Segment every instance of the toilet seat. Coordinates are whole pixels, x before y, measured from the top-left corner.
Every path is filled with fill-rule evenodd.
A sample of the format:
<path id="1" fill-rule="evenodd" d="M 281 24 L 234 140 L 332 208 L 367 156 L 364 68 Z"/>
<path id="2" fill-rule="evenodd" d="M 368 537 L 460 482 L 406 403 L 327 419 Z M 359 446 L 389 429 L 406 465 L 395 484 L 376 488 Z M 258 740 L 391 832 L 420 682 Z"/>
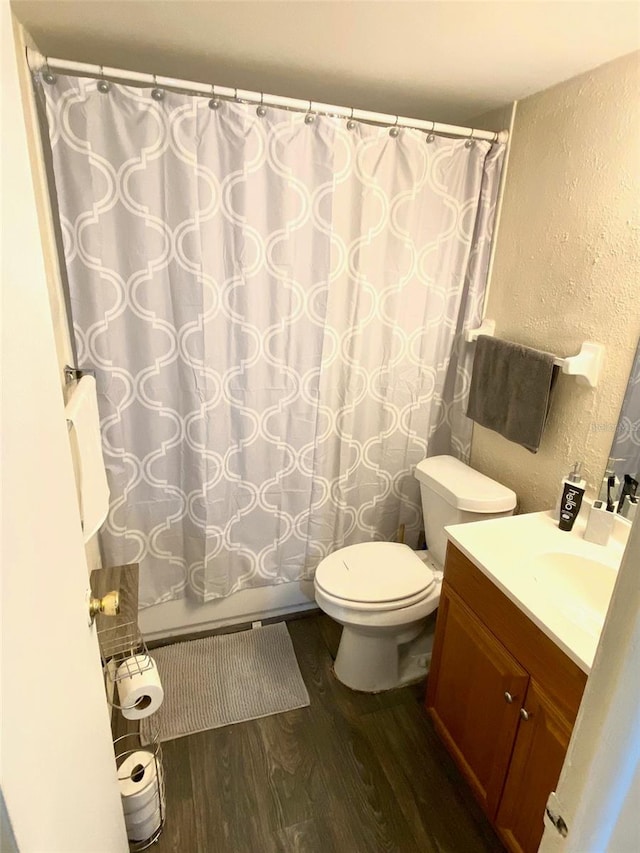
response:
<path id="1" fill-rule="evenodd" d="M 399 543 L 371 542 L 345 547 L 334 552 L 321 561 L 316 571 L 315 584 L 327 600 L 341 606 L 361 610 L 380 611 L 400 609 L 423 601 L 430 593 L 436 583 L 436 578 L 432 570 L 406 545 Z"/>
<path id="2" fill-rule="evenodd" d="M 422 602 L 428 598 L 431 594 L 435 581 L 428 589 L 409 598 L 388 602 L 373 604 L 350 599 L 339 598 L 328 593 L 321 588 L 316 587 L 316 594 L 320 594 L 324 600 L 347 609 L 371 612 L 387 612 L 393 610 L 400 610 Z"/>

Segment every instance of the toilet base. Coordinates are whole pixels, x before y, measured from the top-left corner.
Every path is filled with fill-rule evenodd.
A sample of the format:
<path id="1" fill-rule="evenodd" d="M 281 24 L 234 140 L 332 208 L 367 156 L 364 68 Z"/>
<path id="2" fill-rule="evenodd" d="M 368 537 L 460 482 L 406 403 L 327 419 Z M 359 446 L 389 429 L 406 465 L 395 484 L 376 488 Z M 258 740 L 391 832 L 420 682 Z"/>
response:
<path id="1" fill-rule="evenodd" d="M 407 648 L 415 639 L 424 635 L 425 619 L 418 622 L 403 627 L 402 631 L 376 631 L 358 626 L 344 625 L 341 639 L 334 665 L 334 672 L 339 681 L 352 689 L 363 692 L 378 692 L 396 688 L 420 678 L 420 661 L 409 654 Z M 426 673 L 430 653 L 424 653 L 424 673 Z M 412 666 L 402 665 L 411 657 Z"/>

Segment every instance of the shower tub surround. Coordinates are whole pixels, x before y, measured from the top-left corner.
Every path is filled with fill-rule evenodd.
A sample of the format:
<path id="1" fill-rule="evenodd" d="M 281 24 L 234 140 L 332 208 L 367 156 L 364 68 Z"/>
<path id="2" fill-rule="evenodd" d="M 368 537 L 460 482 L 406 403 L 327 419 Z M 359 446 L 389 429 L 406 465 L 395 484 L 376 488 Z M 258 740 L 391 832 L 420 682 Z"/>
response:
<path id="1" fill-rule="evenodd" d="M 267 619 L 316 610 L 313 581 L 304 581 L 245 589 L 226 597 L 206 602 L 198 602 L 189 597 L 179 598 L 140 610 L 137 616 L 141 631 L 147 640 L 152 641 L 209 631 L 230 626 L 237 626 Z"/>

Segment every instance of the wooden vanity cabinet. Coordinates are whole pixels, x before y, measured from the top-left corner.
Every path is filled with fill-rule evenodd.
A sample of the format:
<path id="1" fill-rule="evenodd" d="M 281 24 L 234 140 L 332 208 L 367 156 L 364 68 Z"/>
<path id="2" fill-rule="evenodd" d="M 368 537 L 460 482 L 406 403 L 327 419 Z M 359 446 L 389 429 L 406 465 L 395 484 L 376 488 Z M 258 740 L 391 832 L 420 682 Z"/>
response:
<path id="1" fill-rule="evenodd" d="M 529 853 L 537 851 L 543 831 L 543 817 L 547 798 L 557 783 L 587 676 L 457 548 L 449 543 L 425 704 L 437 731 L 457 763 L 508 850 Z"/>
<path id="2" fill-rule="evenodd" d="M 488 815 L 495 813 L 502 791 L 520 718 L 518 701 L 506 702 L 504 695 L 524 697 L 529 678 L 526 672 L 455 593 L 444 587 L 439 607 L 438 624 L 446 638 L 432 664 L 430 683 L 433 687 L 430 710 L 439 733 L 463 770 Z"/>
<path id="3" fill-rule="evenodd" d="M 532 678 L 523 703 L 528 717 L 520 726 L 495 821 L 496 828 L 509 849 L 519 851 L 537 851 L 542 833 L 542 819 L 549 794 L 556 786 L 567 749 L 573 726 Z"/>

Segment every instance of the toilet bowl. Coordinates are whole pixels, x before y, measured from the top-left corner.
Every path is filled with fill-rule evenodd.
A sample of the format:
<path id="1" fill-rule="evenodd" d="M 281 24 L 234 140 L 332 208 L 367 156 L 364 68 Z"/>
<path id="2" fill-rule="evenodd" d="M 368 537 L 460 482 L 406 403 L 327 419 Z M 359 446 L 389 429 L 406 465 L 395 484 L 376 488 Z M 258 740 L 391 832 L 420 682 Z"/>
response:
<path id="1" fill-rule="evenodd" d="M 316 572 L 315 595 L 318 606 L 344 627 L 334 668 L 337 678 L 348 686 L 361 691 L 374 692 L 397 686 L 400 682 L 398 647 L 414 639 L 422 630 L 426 617 L 436 609 L 440 595 L 441 578 L 406 545 L 386 542 L 373 542 L 349 546 L 334 552 L 322 561 Z"/>
<path id="2" fill-rule="evenodd" d="M 334 667 L 335 675 L 341 682 L 355 690 L 373 692 L 395 688 L 421 675 L 420 670 L 403 666 L 407 659 L 407 647 L 424 633 L 428 617 L 436 610 L 439 602 L 446 540 L 445 525 L 511 515 L 516 503 L 515 493 L 450 456 L 439 456 L 424 460 L 417 466 L 416 475 L 420 482 L 425 528 L 429 552 L 415 552 L 405 544 L 379 541 L 352 545 L 336 550 L 319 562 L 314 581 L 315 596 L 318 607 L 344 627 Z M 428 656 L 423 654 L 423 675 Z"/>

